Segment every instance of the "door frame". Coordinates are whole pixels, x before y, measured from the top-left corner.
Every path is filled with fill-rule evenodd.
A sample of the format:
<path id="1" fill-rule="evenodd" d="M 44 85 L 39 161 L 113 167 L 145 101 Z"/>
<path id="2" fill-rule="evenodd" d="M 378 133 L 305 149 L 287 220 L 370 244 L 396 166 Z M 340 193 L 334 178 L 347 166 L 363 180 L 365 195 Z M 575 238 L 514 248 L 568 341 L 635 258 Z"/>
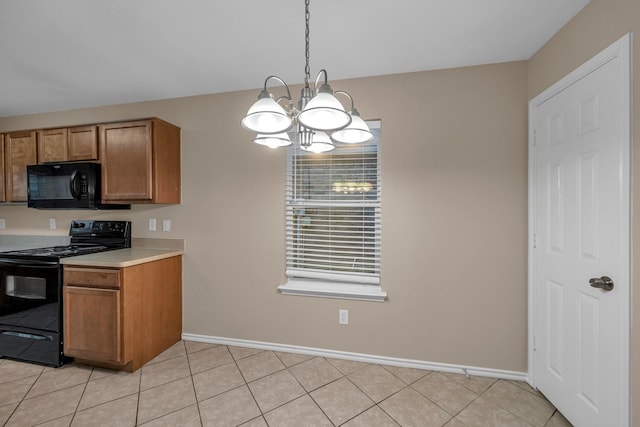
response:
<path id="1" fill-rule="evenodd" d="M 620 392 L 623 397 L 621 404 L 621 419 L 624 425 L 628 425 L 630 418 L 630 347 L 631 261 L 630 233 L 631 229 L 631 122 L 631 50 L 632 34 L 628 33 L 579 67 L 548 88 L 529 102 L 528 145 L 529 164 L 528 177 L 528 348 L 528 366 L 527 381 L 535 390 L 536 386 L 535 357 L 536 315 L 537 305 L 535 287 L 535 275 L 536 261 L 534 248 L 536 243 L 535 216 L 536 209 L 535 202 L 536 162 L 534 146 L 535 140 L 536 107 L 562 91 L 605 64 L 616 58 L 620 59 L 622 68 L 624 91 L 622 100 L 624 114 L 620 117 L 623 143 L 622 154 L 622 172 L 620 178 L 623 193 L 621 214 L 622 238 L 623 268 L 621 280 L 623 296 L 621 306 L 622 321 L 620 326 L 623 338 L 620 349 L 621 365 L 623 370 L 621 378 L 628 378 L 621 386 Z"/>

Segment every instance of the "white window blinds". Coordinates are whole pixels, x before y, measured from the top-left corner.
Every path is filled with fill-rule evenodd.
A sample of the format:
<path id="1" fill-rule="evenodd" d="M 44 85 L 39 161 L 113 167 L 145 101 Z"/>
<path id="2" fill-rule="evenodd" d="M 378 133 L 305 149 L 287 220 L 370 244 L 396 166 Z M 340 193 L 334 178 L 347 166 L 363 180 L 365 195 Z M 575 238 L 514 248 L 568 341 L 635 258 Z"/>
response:
<path id="1" fill-rule="evenodd" d="M 286 274 L 290 278 L 316 279 L 326 281 L 380 285 L 381 195 L 380 132 L 380 122 L 367 122 L 375 136 L 373 142 L 354 145 L 338 144 L 335 150 L 322 154 L 315 154 L 292 148 L 288 148 L 287 161 L 286 217 L 286 245 L 287 265 Z"/>

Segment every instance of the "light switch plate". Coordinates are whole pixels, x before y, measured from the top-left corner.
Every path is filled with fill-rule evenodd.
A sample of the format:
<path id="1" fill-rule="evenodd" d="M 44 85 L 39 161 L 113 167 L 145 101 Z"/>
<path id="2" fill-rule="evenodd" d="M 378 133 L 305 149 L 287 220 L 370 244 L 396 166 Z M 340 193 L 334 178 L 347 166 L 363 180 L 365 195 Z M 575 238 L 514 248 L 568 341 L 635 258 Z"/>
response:
<path id="1" fill-rule="evenodd" d="M 162 226 L 162 231 L 167 232 L 171 230 L 171 220 L 169 219 L 163 219 Z"/>
<path id="2" fill-rule="evenodd" d="M 56 229 L 56 222 L 55 218 L 50 218 L 49 221 L 49 226 L 52 230 Z"/>
<path id="3" fill-rule="evenodd" d="M 0 218 L 0 229 L 5 229 L 6 227 L 5 218 Z"/>
<path id="4" fill-rule="evenodd" d="M 148 227 L 149 231 L 156 231 L 156 219 L 154 218 L 150 218 L 148 222 Z"/>

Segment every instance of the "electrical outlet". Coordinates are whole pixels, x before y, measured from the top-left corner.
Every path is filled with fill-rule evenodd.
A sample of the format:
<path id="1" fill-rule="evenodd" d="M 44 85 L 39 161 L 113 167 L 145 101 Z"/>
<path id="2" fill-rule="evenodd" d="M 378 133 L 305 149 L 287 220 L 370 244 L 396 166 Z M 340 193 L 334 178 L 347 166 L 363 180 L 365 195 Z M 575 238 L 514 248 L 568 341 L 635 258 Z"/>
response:
<path id="1" fill-rule="evenodd" d="M 53 230 L 57 228 L 56 226 L 56 222 L 55 218 L 50 218 L 49 221 L 49 226 L 51 230 Z"/>
<path id="2" fill-rule="evenodd" d="M 341 324 L 345 325 L 349 324 L 349 314 L 348 310 L 342 309 L 340 309 L 339 312 L 339 324 Z"/>
<path id="3" fill-rule="evenodd" d="M 156 218 L 149 218 L 148 223 L 148 227 L 149 231 L 156 231 Z"/>
<path id="4" fill-rule="evenodd" d="M 171 229 L 171 220 L 169 219 L 163 219 L 162 224 L 162 231 L 165 232 L 169 232 Z"/>
<path id="5" fill-rule="evenodd" d="M 5 229 L 6 227 L 5 218 L 0 218 L 0 229 Z"/>

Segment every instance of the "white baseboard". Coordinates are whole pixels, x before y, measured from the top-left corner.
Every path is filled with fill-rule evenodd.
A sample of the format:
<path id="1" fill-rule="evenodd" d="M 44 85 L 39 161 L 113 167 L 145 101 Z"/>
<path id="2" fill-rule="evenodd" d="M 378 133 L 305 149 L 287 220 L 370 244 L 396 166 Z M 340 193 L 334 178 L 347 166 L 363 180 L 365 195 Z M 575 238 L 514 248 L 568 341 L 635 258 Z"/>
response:
<path id="1" fill-rule="evenodd" d="M 282 352 L 289 352 L 308 355 L 349 360 L 376 364 L 454 373 L 496 378 L 519 381 L 527 381 L 528 377 L 526 372 L 511 371 L 471 366 L 459 365 L 424 361 L 366 354 L 291 345 L 211 336 L 183 333 L 182 338 L 183 340 L 261 349 Z"/>

